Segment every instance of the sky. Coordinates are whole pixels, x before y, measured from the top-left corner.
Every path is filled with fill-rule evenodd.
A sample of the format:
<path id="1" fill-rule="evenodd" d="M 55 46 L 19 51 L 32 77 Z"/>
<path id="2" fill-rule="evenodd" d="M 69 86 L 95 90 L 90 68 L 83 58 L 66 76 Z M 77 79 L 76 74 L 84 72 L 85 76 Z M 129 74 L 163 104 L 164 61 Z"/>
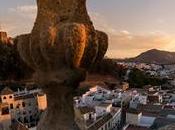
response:
<path id="1" fill-rule="evenodd" d="M 96 29 L 101 30 L 107 33 L 109 37 L 109 47 L 108 51 L 106 55 L 113 58 L 124 58 L 133 57 L 147 50 L 152 49 L 158 49 L 170 51 L 175 51 L 175 14 L 173 14 L 175 11 L 175 0 L 87 0 L 87 8 Z M 37 11 L 36 4 L 35 0 L 0 0 L 0 30 L 7 31 L 10 36 L 14 37 L 18 35 L 30 32 L 33 26 L 36 16 Z"/>

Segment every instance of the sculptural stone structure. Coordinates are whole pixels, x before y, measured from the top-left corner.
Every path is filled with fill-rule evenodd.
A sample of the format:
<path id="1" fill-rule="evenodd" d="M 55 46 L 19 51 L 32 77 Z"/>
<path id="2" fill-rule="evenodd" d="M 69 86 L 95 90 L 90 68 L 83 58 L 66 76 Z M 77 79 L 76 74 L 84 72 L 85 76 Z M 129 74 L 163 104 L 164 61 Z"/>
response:
<path id="1" fill-rule="evenodd" d="M 106 34 L 102 32 L 95 30 L 93 25 L 88 15 L 86 7 L 86 0 L 37 0 L 38 13 L 32 32 L 28 34 L 17 37 L 18 48 L 20 55 L 25 62 L 35 70 L 37 74 L 36 78 L 38 83 L 42 83 L 43 89 L 47 95 L 48 104 L 48 108 L 45 114 L 41 120 L 38 126 L 37 130 L 70 130 L 77 129 L 74 123 L 73 100 L 73 93 L 77 86 L 80 81 L 84 79 L 86 70 L 93 64 L 101 60 L 104 56 L 107 50 L 108 46 L 108 38 Z"/>

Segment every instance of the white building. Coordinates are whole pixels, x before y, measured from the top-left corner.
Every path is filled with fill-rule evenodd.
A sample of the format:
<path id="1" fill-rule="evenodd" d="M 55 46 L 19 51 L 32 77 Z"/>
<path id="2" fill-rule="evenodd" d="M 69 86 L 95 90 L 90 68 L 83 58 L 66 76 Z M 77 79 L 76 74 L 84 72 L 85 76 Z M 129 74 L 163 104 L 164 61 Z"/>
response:
<path id="1" fill-rule="evenodd" d="M 40 109 L 44 108 L 45 102 L 44 104 L 45 97 L 43 97 L 40 95 L 38 95 L 38 90 L 36 91 L 27 91 L 26 89 L 22 91 L 14 92 L 10 89 L 7 87 L 1 91 L 0 98 L 1 98 L 0 107 L 1 105 L 0 110 L 1 114 L 0 115 L 0 119 L 6 119 L 8 116 L 8 121 L 11 122 L 12 120 L 16 120 L 30 127 L 31 126 L 36 125 L 39 116 L 40 110 Z M 3 125 L 6 125 L 7 123 L 4 122 Z M 9 125 L 8 127 L 12 124 L 8 124 Z M 41 103 L 38 101 L 42 101 Z M 39 108 L 38 106 L 39 104 Z"/>
<path id="2" fill-rule="evenodd" d="M 106 113 L 110 113 L 111 112 L 112 104 L 104 103 L 102 103 L 100 104 L 96 106 L 95 105 L 95 109 L 97 116 L 101 116 L 105 114 Z"/>
<path id="3" fill-rule="evenodd" d="M 139 95 L 132 96 L 132 98 L 129 105 L 131 105 L 128 107 L 135 109 L 136 109 L 139 104 L 147 104 L 147 100 L 148 96 L 144 94 L 137 94 Z"/>
<path id="4" fill-rule="evenodd" d="M 137 111 L 133 109 L 129 109 L 126 114 L 126 123 L 131 125 L 135 125 L 138 126 L 140 122 L 142 115 L 142 113 Z"/>
<path id="5" fill-rule="evenodd" d="M 82 95 L 82 97 L 78 97 L 74 98 L 75 103 L 74 107 L 75 111 L 75 119 L 77 123 L 81 130 L 110 130 L 115 128 L 117 130 L 118 125 L 119 126 L 121 118 L 121 108 L 112 106 L 113 100 L 113 98 L 116 98 L 120 96 L 120 98 L 122 98 L 121 91 L 112 91 L 99 86 L 92 87 L 89 91 Z M 120 94 L 117 94 L 117 92 L 120 93 Z"/>

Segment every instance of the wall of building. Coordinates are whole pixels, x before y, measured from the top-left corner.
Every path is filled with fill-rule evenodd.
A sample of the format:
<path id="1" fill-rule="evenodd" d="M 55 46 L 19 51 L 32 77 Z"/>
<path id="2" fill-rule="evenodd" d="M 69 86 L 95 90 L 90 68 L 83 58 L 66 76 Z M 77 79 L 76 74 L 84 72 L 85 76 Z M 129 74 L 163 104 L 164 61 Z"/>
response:
<path id="1" fill-rule="evenodd" d="M 47 106 L 47 103 L 46 94 L 42 94 L 44 95 L 38 95 L 37 97 L 38 105 L 38 109 L 43 111 L 46 110 Z"/>
<path id="2" fill-rule="evenodd" d="M 103 115 L 103 114 L 111 111 L 112 105 L 112 104 L 106 107 L 100 106 L 96 106 L 95 109 L 97 116 Z"/>
<path id="3" fill-rule="evenodd" d="M 0 122 L 3 128 L 2 130 L 10 130 L 11 122 L 11 118 L 10 114 L 6 114 L 8 115 L 0 115 Z M 1 114 L 1 113 L 0 112 L 0 114 Z"/>
<path id="4" fill-rule="evenodd" d="M 126 113 L 126 123 L 129 124 L 135 125 L 139 125 L 140 120 L 142 115 L 141 113 L 139 114 L 130 113 Z"/>

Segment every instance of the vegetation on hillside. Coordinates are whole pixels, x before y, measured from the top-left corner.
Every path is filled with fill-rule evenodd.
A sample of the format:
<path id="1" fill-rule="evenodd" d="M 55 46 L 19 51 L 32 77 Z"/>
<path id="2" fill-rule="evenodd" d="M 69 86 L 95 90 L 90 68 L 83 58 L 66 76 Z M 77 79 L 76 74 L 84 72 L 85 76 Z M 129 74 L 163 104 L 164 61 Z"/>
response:
<path id="1" fill-rule="evenodd" d="M 123 79 L 122 78 L 125 74 L 126 73 L 126 69 L 116 63 L 113 59 L 106 58 L 104 59 L 100 62 L 96 64 L 91 68 L 91 72 L 94 73 L 104 74 L 108 74 L 115 77 L 119 79 Z"/>
<path id="2" fill-rule="evenodd" d="M 2 43 L 0 40 L 0 79 L 1 81 L 8 80 L 20 80 L 26 78 L 31 75 L 32 71 L 21 59 L 17 50 L 16 45 L 17 44 L 8 44 Z"/>
<path id="3" fill-rule="evenodd" d="M 141 71 L 137 69 L 133 69 L 133 71 L 132 69 L 129 75 L 129 79 L 128 81 L 131 87 L 141 88 L 146 85 L 149 85 L 158 86 L 166 83 L 166 79 L 162 79 L 154 77 L 152 77 L 149 75 L 148 75 Z"/>

